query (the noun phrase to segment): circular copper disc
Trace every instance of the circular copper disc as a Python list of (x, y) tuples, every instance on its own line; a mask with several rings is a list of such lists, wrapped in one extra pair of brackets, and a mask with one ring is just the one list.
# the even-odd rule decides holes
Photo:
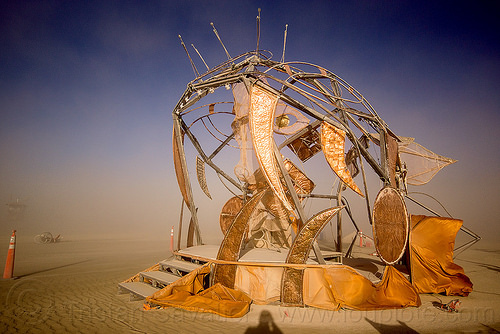
[(395, 189), (390, 187), (386, 187), (379, 192), (375, 201), (373, 212), (373, 233), (375, 246), (378, 254), (382, 261), (390, 265), (395, 263), (401, 259), (405, 250), (408, 238), (409, 224), (408, 216), (405, 203), (400, 193)]
[(219, 220), (221, 229), (224, 235), (225, 235), (231, 224), (243, 206), (243, 200), (237, 196), (231, 198), (226, 202), (221, 211)]

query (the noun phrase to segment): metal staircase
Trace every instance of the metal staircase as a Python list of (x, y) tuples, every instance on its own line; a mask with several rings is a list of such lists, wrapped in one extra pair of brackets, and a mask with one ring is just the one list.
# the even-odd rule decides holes
[(182, 259), (171, 258), (159, 262), (159, 270), (139, 272), (139, 281), (131, 282), (123, 282), (118, 284), (118, 292), (121, 294), (130, 293), (130, 301), (139, 300), (143, 300), (157, 291), (172, 283), (190, 272), (202, 266), (203, 262), (197, 263), (189, 262)]

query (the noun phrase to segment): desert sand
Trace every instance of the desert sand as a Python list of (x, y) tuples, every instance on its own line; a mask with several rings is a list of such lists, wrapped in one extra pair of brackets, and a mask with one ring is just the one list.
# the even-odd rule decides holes
[[(25, 236), (18, 232), (14, 273), (16, 279), (0, 280), (0, 332), (7, 333), (232, 333), (254, 332), (262, 315), (271, 316), (275, 327), (283, 333), (329, 333), (333, 332), (358, 333), (498, 333), (500, 329), (500, 245), (481, 241), (456, 257), (455, 262), (463, 267), (474, 284), (474, 291), (467, 297), (459, 297), (462, 304), (459, 313), (448, 313), (433, 307), (433, 302), (448, 302), (458, 297), (437, 295), (421, 295), (422, 304), (420, 308), (374, 311), (357, 311), (343, 310), (336, 312), (310, 308), (287, 308), (276, 305), (251, 305), (250, 312), (240, 319), (229, 319), (210, 314), (190, 312), (173, 308), (169, 309), (142, 311), (142, 301), (130, 301), (128, 294), (118, 294), (117, 284), (138, 272), (170, 256), (168, 239), (149, 240), (92, 238), (80, 239), (67, 237), (61, 242), (53, 244), (36, 244), (31, 235)], [(3, 269), (8, 248), (9, 236), (0, 239), (1, 264)]]

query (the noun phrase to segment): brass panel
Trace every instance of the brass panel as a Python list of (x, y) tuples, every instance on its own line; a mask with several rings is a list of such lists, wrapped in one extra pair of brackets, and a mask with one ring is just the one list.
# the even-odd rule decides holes
[[(287, 256), (286, 263), (295, 264), (305, 264), (309, 255), (313, 242), (326, 224), (343, 207), (335, 207), (320, 212), (307, 221), (294, 240)], [(285, 306), (303, 306), (303, 269), (297, 269), (288, 267), (284, 269), (282, 281), (281, 303)]]
[(200, 187), (207, 196), (211, 199), (213, 199), (212, 198), (207, 185), (205, 173), (205, 165), (203, 160), (198, 156), (196, 157), (196, 161), (197, 179), (200, 186)]
[(277, 197), (281, 200), (283, 204), (288, 210), (293, 211), (292, 205), (286, 197), (284, 188), (280, 180), (280, 175), (274, 155), (273, 125), (274, 113), (277, 101), (277, 97), (270, 94), (257, 86), (253, 86), (251, 91), (249, 120), (253, 143), (258, 162), (269, 185)]
[(355, 183), (346, 165), (344, 152), (345, 140), (345, 133), (344, 131), (333, 126), (326, 122), (322, 122), (321, 139), (323, 152), (328, 163), (334, 172), (340, 179), (345, 184), (350, 188), (364, 198), (364, 195)]
[(375, 246), (378, 254), (382, 261), (390, 265), (395, 263), (401, 259), (405, 250), (408, 241), (409, 227), (409, 221), (406, 206), (403, 198), (399, 192), (395, 188), (389, 187), (384, 187), (378, 194), (375, 201), (373, 211), (373, 234)]
[[(253, 211), (263, 196), (265, 191), (261, 191), (261, 192), (253, 196), (242, 208), (227, 231), (219, 249), (217, 257), (218, 260), (237, 261), (239, 258), (241, 247), (248, 224), (248, 221)], [(212, 285), (218, 283), (230, 288), (234, 288), (234, 283), (236, 271), (236, 266), (234, 265), (215, 264), (212, 276)]]

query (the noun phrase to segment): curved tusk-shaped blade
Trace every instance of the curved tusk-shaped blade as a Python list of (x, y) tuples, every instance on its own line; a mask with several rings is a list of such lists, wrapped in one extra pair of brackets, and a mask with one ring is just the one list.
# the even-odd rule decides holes
[(172, 141), (173, 147), (173, 151), (174, 167), (179, 188), (181, 192), (183, 199), (189, 209), (191, 207), (191, 203), (190, 198), (188, 195), (188, 185), (189, 179), (186, 173), (182, 167), (182, 159), (185, 159), (184, 155), (183, 138), (183, 134), (178, 132), (178, 130), (174, 125), (173, 130), (173, 136)]
[(323, 122), (321, 132), (321, 142), (324, 155), (328, 163), (334, 172), (341, 180), (344, 183), (350, 188), (364, 198), (364, 195), (355, 183), (346, 165), (345, 160), (344, 148), (345, 146), (345, 131), (338, 129), (326, 122)]
[(278, 170), (274, 154), (273, 127), (274, 114), (278, 98), (258, 87), (254, 85), (251, 90), (249, 120), (251, 133), (256, 156), (265, 177), (268, 182), (271, 189), (288, 210), (293, 211), (293, 207), (286, 197), (280, 178), (280, 174)]
[[(229, 227), (220, 246), (217, 256), (217, 260), (236, 261), (239, 259), (241, 248), (249, 220), (250, 216), (257, 205), (262, 198), (266, 191), (262, 189), (262, 191), (253, 196), (241, 209)], [(212, 285), (219, 283), (230, 288), (234, 288), (234, 282), (237, 268), (236, 265), (215, 264), (212, 274)]]
[[(318, 213), (307, 221), (294, 240), (287, 256), (286, 263), (291, 264), (305, 264), (313, 243), (325, 225), (331, 220), (334, 215), (340, 211), (343, 207), (336, 207), (324, 210)], [(283, 273), (282, 280), (281, 301), (283, 306), (303, 306), (303, 276), (304, 270), (288, 267), (286, 267)]]
[(212, 199), (210, 192), (207, 185), (205, 170), (205, 165), (203, 160), (198, 156), (196, 158), (196, 166), (198, 183), (205, 194), (211, 199)]

